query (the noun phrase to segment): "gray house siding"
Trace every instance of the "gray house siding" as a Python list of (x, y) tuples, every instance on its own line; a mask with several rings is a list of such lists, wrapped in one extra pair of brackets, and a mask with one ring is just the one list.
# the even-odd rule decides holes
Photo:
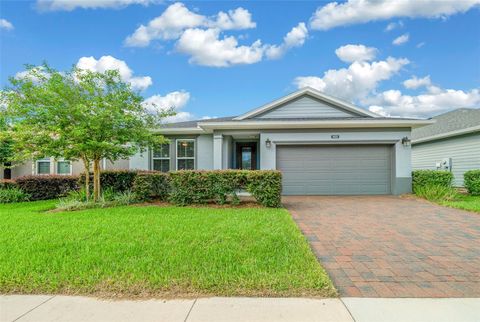
[(467, 135), (459, 136), (441, 140), (422, 143), (414, 144), (412, 148), (412, 166), (414, 170), (427, 169), (436, 169), (436, 163), (446, 158), (452, 158), (452, 171), (454, 175), (454, 186), (463, 186), (463, 175), (466, 171), (474, 169), (480, 169), (480, 132)]
[(334, 118), (339, 117), (352, 117), (356, 115), (334, 107), (324, 102), (307, 96), (303, 96), (295, 100), (273, 109), (257, 116), (254, 118), (321, 118), (330, 117)]
[(197, 139), (197, 168), (206, 170), (213, 169), (213, 135), (199, 135)]

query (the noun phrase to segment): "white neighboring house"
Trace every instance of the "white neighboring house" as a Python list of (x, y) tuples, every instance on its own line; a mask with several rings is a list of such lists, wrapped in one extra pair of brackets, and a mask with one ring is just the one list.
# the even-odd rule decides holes
[(454, 175), (454, 180), (453, 184), (458, 187), (463, 187), (463, 175), (466, 171), (474, 169), (480, 169), (480, 109), (460, 108), (434, 117), (435, 123), (412, 131), (412, 165), (414, 170), (425, 169), (443, 169), (451, 171)]

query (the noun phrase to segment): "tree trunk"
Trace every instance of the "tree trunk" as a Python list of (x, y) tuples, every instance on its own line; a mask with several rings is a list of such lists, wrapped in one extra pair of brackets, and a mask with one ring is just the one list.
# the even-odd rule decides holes
[(94, 185), (94, 189), (93, 196), (94, 202), (97, 202), (99, 200), (100, 196), (100, 188), (101, 190), (100, 183), (100, 159), (97, 159), (93, 160), (93, 169), (94, 179), (93, 177)]
[(84, 169), (85, 173), (85, 185), (86, 201), (89, 201), (90, 195), (90, 184), (89, 186), (90, 180), (90, 161), (88, 160), (89, 159), (83, 158)]

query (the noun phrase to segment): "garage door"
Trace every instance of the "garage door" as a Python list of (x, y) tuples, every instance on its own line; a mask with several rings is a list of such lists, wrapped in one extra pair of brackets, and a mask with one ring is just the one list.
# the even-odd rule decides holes
[(288, 195), (341, 195), (364, 194), (390, 194), (391, 168), (391, 147), (386, 145), (325, 145), (321, 146), (311, 145), (303, 146), (277, 146), (277, 168), (283, 172), (283, 194)]

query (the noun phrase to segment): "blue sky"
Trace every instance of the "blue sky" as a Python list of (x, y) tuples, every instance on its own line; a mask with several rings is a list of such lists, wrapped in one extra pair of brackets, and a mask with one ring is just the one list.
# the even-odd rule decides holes
[(480, 107), (480, 5), (478, 0), (453, 1), (447, 0), (443, 2), (404, 0), (402, 7), (382, 2), (352, 1), (335, 4), (309, 1), (281, 2), (159, 2), (155, 0), (98, 0), (80, 1), (46, 0), (40, 2), (2, 1), (0, 15), (1, 48), (0, 67), (0, 86), (8, 85), (8, 77), (21, 72), (25, 63), (38, 64), (45, 60), (58, 69), (66, 69), (80, 61), (82, 67), (99, 70), (118, 66), (123, 69), (125, 80), (133, 82), (148, 102), (176, 106), (179, 113), (176, 120), (240, 114), (307, 85), (353, 102), (365, 108), (383, 115), (427, 117), (460, 107)]

